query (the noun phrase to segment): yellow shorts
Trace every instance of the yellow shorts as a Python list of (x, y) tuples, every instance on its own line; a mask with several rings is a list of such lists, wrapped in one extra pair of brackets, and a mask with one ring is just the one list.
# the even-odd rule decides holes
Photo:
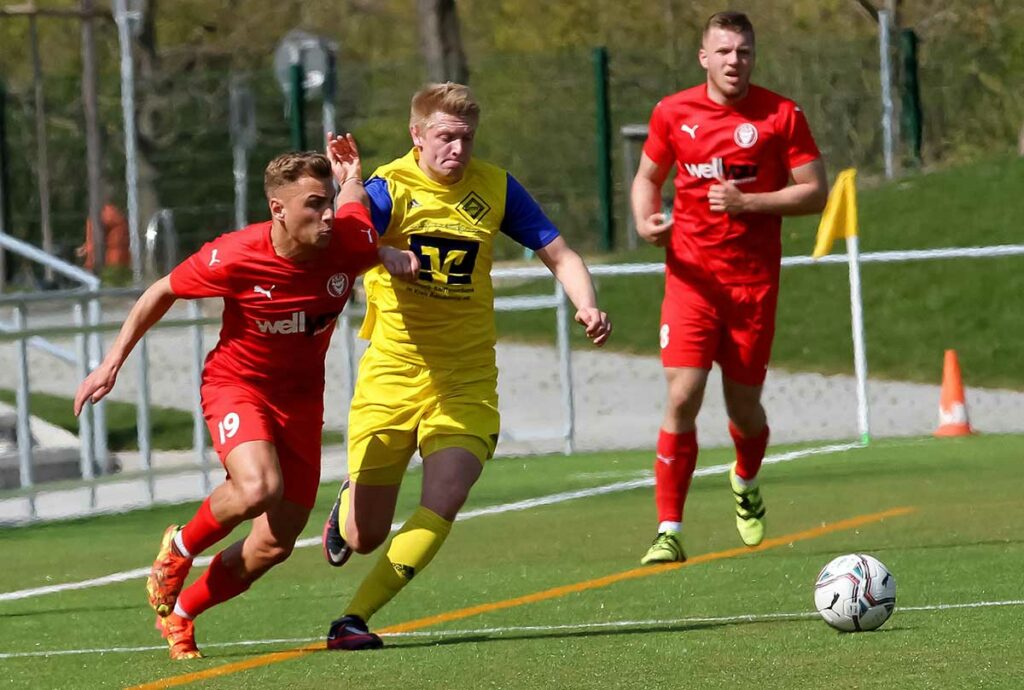
[(434, 369), (405, 362), (383, 354), (371, 347), (360, 360), (357, 383), (349, 415), (348, 442), (348, 468), (351, 481), (368, 485), (387, 486), (400, 484), (413, 453), (418, 448), (423, 458), (445, 448), (457, 447), (467, 449), (483, 462), (494, 455), (500, 428), (497, 389), (497, 368), (492, 364), (464, 369)]

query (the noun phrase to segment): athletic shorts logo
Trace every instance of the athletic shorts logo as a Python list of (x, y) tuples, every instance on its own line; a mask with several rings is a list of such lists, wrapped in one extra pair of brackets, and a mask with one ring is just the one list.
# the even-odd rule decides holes
[(660, 344), (660, 349), (665, 349), (669, 344), (669, 338), (670, 328), (668, 324), (662, 324), (660, 330), (659, 336)]
[(327, 291), (331, 296), (339, 298), (344, 297), (348, 289), (349, 283), (347, 274), (339, 273), (331, 276), (327, 282)]
[(758, 141), (758, 132), (756, 127), (750, 123), (743, 123), (736, 128), (734, 132), (734, 140), (736, 144), (743, 148), (750, 148)]

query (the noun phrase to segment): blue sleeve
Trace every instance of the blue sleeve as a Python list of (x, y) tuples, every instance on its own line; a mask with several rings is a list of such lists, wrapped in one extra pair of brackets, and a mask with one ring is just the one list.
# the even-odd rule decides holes
[(505, 212), (501, 227), (501, 231), (527, 248), (535, 251), (546, 246), (559, 235), (559, 231), (544, 213), (538, 204), (529, 193), (511, 174), (507, 174), (507, 191)]
[(386, 180), (380, 177), (374, 177), (366, 182), (365, 188), (370, 200), (370, 208), (373, 224), (379, 235), (384, 234), (390, 222), (393, 204)]

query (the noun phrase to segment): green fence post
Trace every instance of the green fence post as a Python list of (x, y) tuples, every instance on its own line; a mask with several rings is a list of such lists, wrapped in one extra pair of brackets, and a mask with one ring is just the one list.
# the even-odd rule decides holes
[[(0, 79), (0, 232), (5, 233), (11, 232), (10, 218), (10, 209), (9, 160), (7, 144), (6, 115), (6, 90), (4, 82)], [(10, 270), (5, 251), (0, 247), (0, 292), (5, 292)]]
[(922, 111), (918, 75), (918, 64), (917, 53), (918, 37), (912, 29), (903, 29), (900, 34), (900, 47), (902, 58), (903, 83), (901, 128), (905, 142), (910, 150), (913, 162), (916, 166), (921, 164), (922, 134)]
[(608, 93), (608, 52), (606, 47), (598, 47), (593, 50), (595, 89), (596, 131), (598, 174), (598, 189), (600, 204), (601, 248), (606, 251), (614, 249), (614, 224), (612, 200), (611, 120)]
[(306, 151), (305, 109), (304, 71), (300, 56), (290, 67), (291, 86), (289, 94), (290, 100), (290, 113), (291, 141), (293, 150), (300, 151)]

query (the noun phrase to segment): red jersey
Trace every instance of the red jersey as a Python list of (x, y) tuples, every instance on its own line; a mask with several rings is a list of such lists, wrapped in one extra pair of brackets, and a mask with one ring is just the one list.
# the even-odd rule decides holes
[(315, 258), (299, 262), (278, 256), (271, 243), (271, 221), (255, 224), (212, 240), (176, 267), (170, 274), (170, 286), (176, 296), (184, 298), (222, 297), (224, 301), (223, 322), (218, 343), (206, 358), (203, 382), (244, 383), (262, 390), (285, 395), (294, 392), (323, 394), (325, 370), (325, 356), (336, 321), (346, 303), (356, 276), (377, 262), (377, 235), (368, 212), (361, 204), (349, 203), (337, 210), (331, 242)]
[(790, 171), (821, 157), (804, 116), (797, 104), (766, 89), (751, 85), (747, 96), (737, 105), (719, 105), (708, 97), (706, 83), (661, 99), (652, 112), (644, 153), (659, 166), (676, 165), (673, 233), (667, 254), (668, 275), (724, 283), (754, 283), (778, 280), (781, 257), (781, 215), (745, 213), (734, 216), (709, 211), (708, 189), (720, 177), (730, 180), (744, 193), (782, 190), (790, 181)]

